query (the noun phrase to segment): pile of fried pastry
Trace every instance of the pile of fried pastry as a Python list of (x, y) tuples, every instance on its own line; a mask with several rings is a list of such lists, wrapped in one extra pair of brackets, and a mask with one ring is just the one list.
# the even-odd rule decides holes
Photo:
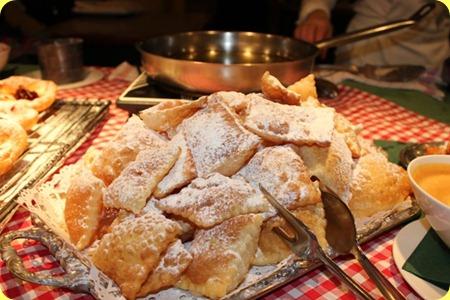
[(388, 210), (406, 199), (411, 192), (403, 169), (388, 162), (383, 152), (358, 136), (354, 126), (343, 116), (318, 101), (313, 74), (286, 88), (274, 77), (266, 72), (261, 81), (262, 93), (245, 95), (237, 92), (220, 92), (189, 102), (177, 100), (166, 101), (141, 112), (140, 117), (132, 116), (116, 136), (100, 151), (87, 153), (80, 162), (67, 190), (64, 216), (71, 242), (79, 250), (85, 249), (94, 265), (118, 284), (127, 300), (145, 296), (173, 286), (214, 299), (222, 297), (234, 289), (243, 281), (251, 266), (276, 264), (292, 254), (288, 247), (270, 229), (279, 225), (289, 232), (287, 225), (276, 213), (258, 189), (260, 184), (315, 233), (322, 247), (326, 247), (325, 231), (326, 221), (321, 200), (321, 187), (333, 191), (348, 205), (357, 218), (368, 217), (382, 210)]
[(14, 165), (14, 164), (28, 147), (28, 140), (27, 131), (31, 129), (38, 121), (39, 117), (39, 113), (45, 110), (51, 106), (55, 100), (57, 87), (55, 83), (51, 81), (42, 80), (19, 76), (12, 76), (8, 78), (0, 81), (0, 175), (7, 173)]

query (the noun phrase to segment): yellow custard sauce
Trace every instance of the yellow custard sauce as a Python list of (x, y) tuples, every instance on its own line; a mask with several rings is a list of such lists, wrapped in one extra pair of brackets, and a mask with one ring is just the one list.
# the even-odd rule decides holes
[(412, 174), (412, 176), (418, 185), (431, 195), (437, 200), (450, 207), (450, 164), (442, 163), (434, 163), (432, 164), (420, 165), (415, 168)]

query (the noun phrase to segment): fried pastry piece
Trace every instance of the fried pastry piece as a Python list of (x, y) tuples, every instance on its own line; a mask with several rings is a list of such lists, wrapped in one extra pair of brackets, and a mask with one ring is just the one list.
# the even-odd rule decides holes
[(29, 130), (37, 123), (39, 118), (38, 113), (35, 109), (31, 108), (26, 102), (21, 100), (19, 101), (0, 101), (0, 116), (3, 118), (10, 118), (15, 121), (19, 123), (25, 130)]
[(278, 146), (265, 148), (257, 152), (249, 162), (235, 176), (241, 176), (252, 185), (255, 189), (259, 189), (260, 184), (281, 203), (288, 208), (291, 209), (320, 201), (320, 192), (317, 185), (311, 181), (309, 172), (301, 159), (290, 146)]
[(9, 119), (4, 119), (0, 118), (0, 175), (2, 175), (9, 171), (14, 165), (14, 164), (28, 147), (28, 139), (26, 131), (21, 127), (19, 123)]
[(178, 224), (166, 218), (161, 214), (155, 211), (150, 211), (138, 217), (132, 215), (128, 216), (118, 224), (112, 227), (111, 233), (105, 234), (101, 240), (98, 247), (93, 255), (93, 264), (118, 284), (124, 296), (128, 299), (135, 299), (142, 285), (147, 279), (149, 275), (158, 265), (161, 255), (176, 238), (180, 231)]
[(198, 177), (203, 177), (213, 172), (217, 172), (226, 176), (230, 176), (237, 172), (251, 156), (255, 153), (256, 149), (260, 142), (259, 137), (246, 130), (238, 121), (235, 114), (223, 103), (211, 103), (204, 109), (198, 112), (190, 118), (183, 121), (182, 126), (185, 133), (186, 140), (193, 156)]
[[(272, 228), (279, 226), (289, 234), (293, 234), (292, 230), (285, 220), (277, 216), (270, 219), (263, 224), (258, 244), (258, 248), (253, 263), (255, 265), (266, 265), (278, 263), (293, 253), (283, 240), (278, 237), (272, 230)], [(315, 234), (322, 248), (326, 248), (328, 244), (327, 243), (325, 233), (326, 223), (325, 214), (323, 208), (322, 202), (298, 208), (291, 212), (300, 220)]]
[(264, 212), (268, 210), (270, 206), (263, 196), (242, 179), (232, 179), (217, 173), (213, 173), (205, 178), (197, 178), (177, 194), (171, 195), (162, 199), (157, 203), (157, 207), (167, 213), (183, 217), (198, 226), (204, 228), (211, 227), (235, 216), (244, 214)]
[(172, 144), (180, 148), (180, 155), (178, 159), (167, 175), (159, 182), (153, 195), (157, 198), (162, 198), (170, 194), (175, 190), (183, 187), (193, 180), (196, 176), (196, 171), (195, 166), (190, 148), (187, 145), (184, 135), (184, 131), (180, 130), (170, 142)]
[(91, 168), (94, 175), (103, 180), (106, 185), (109, 185), (122, 171), (130, 162), (134, 161), (138, 153), (143, 150), (149, 148), (156, 148), (163, 147), (167, 142), (153, 130), (147, 128), (141, 120), (136, 116), (132, 116), (119, 132), (113, 140), (109, 142), (93, 162)]
[(67, 191), (64, 215), (71, 242), (75, 245), (77, 249), (82, 250), (91, 244), (95, 239), (100, 222), (103, 206), (103, 190), (105, 186), (103, 182), (94, 176), (88, 168), (81, 167), (77, 176), (73, 178)]
[(316, 176), (326, 187), (330, 189), (343, 200), (347, 205), (351, 195), (350, 185), (352, 178), (354, 164), (351, 153), (342, 135), (336, 132), (333, 135), (331, 143), (329, 147), (304, 146), (298, 148), (299, 154), (308, 168), (311, 175)]
[(265, 97), (273, 101), (284, 104), (293, 105), (298, 105), (301, 101), (301, 95), (295, 91), (291, 89), (287, 89), (277, 78), (273, 76), (267, 71), (263, 75), (261, 79), (261, 89)]
[(224, 222), (208, 230), (199, 230), (196, 234), (190, 249), (193, 259), (191, 263), (176, 286), (188, 290), (196, 294), (200, 294), (213, 299), (222, 297), (239, 285), (240, 282), (245, 278), (256, 250), (262, 219), (260, 215), (249, 214), (235, 217)]
[(361, 156), (362, 150), (358, 140), (357, 134), (353, 126), (350, 121), (345, 118), (342, 114), (336, 112), (335, 119), (335, 127), (336, 131), (342, 134), (348, 147), (352, 154), (352, 158), (358, 158)]
[(351, 189), (352, 197), (348, 205), (350, 209), (356, 218), (368, 217), (378, 212), (387, 210), (392, 208), (397, 204), (406, 199), (411, 192), (411, 190), (405, 170), (398, 166), (389, 162), (385, 156), (379, 152), (373, 152), (361, 157), (358, 161), (355, 168), (351, 185)]
[(195, 101), (171, 100), (164, 101), (141, 112), (140, 115), (146, 126), (156, 131), (160, 131), (169, 133), (172, 136), (177, 126), (185, 119), (191, 116), (200, 109), (202, 108), (206, 101), (206, 97), (202, 97)]
[(104, 197), (104, 203), (106, 207), (122, 208), (135, 213), (139, 213), (144, 207), (148, 199), (152, 194), (157, 185), (169, 171), (175, 163), (180, 153), (180, 148), (170, 145), (160, 148), (151, 148), (141, 151), (137, 156), (135, 161), (130, 163), (114, 181), (106, 189)]
[(299, 145), (313, 145), (327, 146), (330, 144), (334, 126), (334, 118), (335, 112), (333, 108), (325, 107), (314, 107), (292, 106), (284, 105), (272, 102), (261, 97), (255, 94), (251, 94), (247, 96), (250, 98), (244, 125), (251, 131), (264, 139), (278, 144), (285, 143), (291, 143)]
[(249, 101), (246, 95), (242, 93), (238, 92), (230, 91), (221, 91), (208, 96), (208, 104), (217, 103), (223, 103), (227, 105), (233, 112), (240, 116), (244, 113), (247, 108)]
[[(316, 89), (315, 78), (313, 74), (309, 74), (293, 84), (287, 87), (288, 90), (294, 92), (299, 95), (300, 95), (300, 104), (305, 101), (310, 97), (317, 100), (318, 97)], [(319, 103), (318, 100), (317, 103)]]
[(139, 297), (143, 297), (151, 293), (155, 293), (162, 289), (172, 286), (177, 282), (192, 260), (192, 255), (184, 247), (180, 240), (177, 240), (168, 246), (166, 251), (163, 255), (157, 267), (150, 275), (142, 286), (137, 295)]
[(3, 99), (12, 100), (19, 100), (24, 99), (30, 107), (40, 112), (46, 109), (52, 105), (56, 98), (57, 85), (51, 81), (37, 79), (21, 76), (13, 76), (0, 81), (0, 94), (3, 94)]

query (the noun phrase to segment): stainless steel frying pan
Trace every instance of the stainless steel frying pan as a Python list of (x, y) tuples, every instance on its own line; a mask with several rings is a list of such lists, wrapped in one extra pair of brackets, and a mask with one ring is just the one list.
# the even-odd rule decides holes
[(315, 59), (321, 49), (338, 46), (349, 43), (384, 34), (414, 25), (429, 13), (435, 6), (434, 1), (422, 7), (408, 19), (391, 22), (342, 35), (313, 44), (287, 37), (267, 34), (248, 32), (230, 32), (208, 31), (191, 32), (155, 37), (139, 43), (137, 47), (141, 54), (143, 67), (148, 74), (156, 80), (176, 87), (197, 92), (208, 93), (224, 90), (232, 90), (244, 92), (260, 91), (260, 79), (263, 73), (267, 71), (276, 76), (285, 85), (291, 84), (312, 71)]

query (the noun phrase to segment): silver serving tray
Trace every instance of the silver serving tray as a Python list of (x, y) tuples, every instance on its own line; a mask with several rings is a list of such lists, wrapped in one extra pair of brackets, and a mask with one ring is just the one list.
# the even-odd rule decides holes
[[(37, 227), (29, 230), (13, 232), (3, 235), (0, 240), (0, 247), (2, 258), (10, 272), (20, 279), (38, 284), (68, 288), (77, 292), (91, 293), (96, 299), (124, 299), (114, 282), (90, 265), (85, 256), (78, 252), (54, 234), (50, 230), (38, 217), (32, 216), (33, 224)], [(223, 298), (228, 300), (256, 299), (294, 280), (315, 269), (321, 265), (318, 261), (303, 262), (293, 255), (264, 274), (259, 271), (266, 267), (253, 267), (242, 285)], [(45, 245), (66, 271), (66, 275), (58, 277), (44, 276), (26, 271), (21, 260), (11, 245), (12, 240), (25, 238), (39, 241)], [(408, 205), (401, 205), (389, 211), (358, 224), (358, 241), (362, 243), (372, 240), (383, 233), (395, 227), (405, 223), (415, 218), (420, 214), (420, 210), (412, 199)], [(168, 294), (165, 290), (157, 294), (149, 295), (144, 299), (181, 299), (185, 300), (192, 299), (205, 299), (177, 289), (170, 289)], [(337, 253), (327, 250), (331, 257), (337, 257)], [(96, 277), (92, 279), (93, 269)]]
[(99, 100), (57, 100), (54, 104), (41, 115), (39, 122), (28, 136), (29, 146), (27, 150), (19, 159), (15, 164), (12, 170), (0, 177), (0, 231), (10, 219), (14, 213), (17, 207), (15, 200), (23, 189), (28, 189), (45, 180), (62, 165), (66, 158), (74, 151), (88, 138), (89, 134), (106, 115), (111, 101)]

